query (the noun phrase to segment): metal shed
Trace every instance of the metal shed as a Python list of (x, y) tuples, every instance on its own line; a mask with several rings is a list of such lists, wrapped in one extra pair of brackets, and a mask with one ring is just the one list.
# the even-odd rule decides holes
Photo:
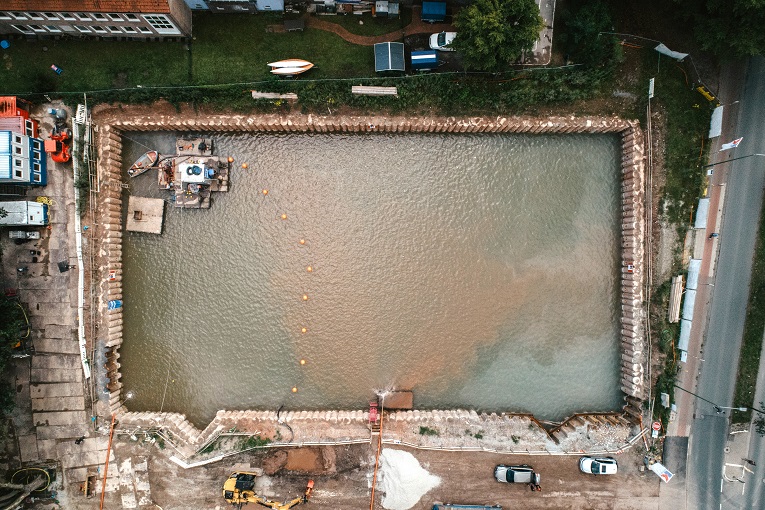
[(421, 16), (422, 21), (430, 22), (431, 23), (444, 21), (446, 17), (446, 2), (423, 1)]
[(397, 42), (386, 42), (384, 43), (378, 43), (374, 45), (375, 57), (375, 72), (396, 71), (405, 71), (405, 65), (404, 44)]

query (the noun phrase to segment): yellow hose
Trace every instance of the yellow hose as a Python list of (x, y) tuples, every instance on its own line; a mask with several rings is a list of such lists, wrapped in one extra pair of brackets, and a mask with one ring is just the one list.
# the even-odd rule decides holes
[(49, 473), (45, 469), (33, 467), (29, 467), (27, 468), (23, 468), (18, 470), (12, 475), (11, 479), (11, 483), (14, 483), (14, 479), (17, 474), (23, 471), (41, 471), (46, 475), (47, 479), (47, 484), (42, 488), (34, 490), (33, 492), (41, 492), (47, 489), (51, 482)]
[(27, 333), (25, 337), (23, 338), (28, 338), (31, 332), (31, 329), (29, 321), (24, 309), (21, 305), (20, 303), (16, 302), (16, 303), (22, 311), (23, 314), (27, 325)]

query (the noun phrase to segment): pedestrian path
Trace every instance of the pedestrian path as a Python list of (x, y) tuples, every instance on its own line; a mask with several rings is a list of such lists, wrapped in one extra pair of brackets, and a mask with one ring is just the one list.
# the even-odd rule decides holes
[(354, 44), (366, 46), (371, 46), (378, 43), (399, 40), (407, 36), (424, 33), (435, 33), (443, 31), (455, 31), (453, 25), (447, 23), (433, 24), (422, 21), (420, 16), (421, 6), (413, 6), (412, 22), (401, 30), (377, 36), (365, 36), (354, 34), (338, 24), (326, 21), (317, 16), (306, 16), (306, 27), (334, 33), (345, 40)]

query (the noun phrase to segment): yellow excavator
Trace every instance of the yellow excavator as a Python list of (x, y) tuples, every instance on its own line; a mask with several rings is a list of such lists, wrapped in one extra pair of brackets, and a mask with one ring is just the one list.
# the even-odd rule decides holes
[(247, 503), (253, 503), (276, 510), (287, 510), (303, 503), (307, 503), (312, 493), (314, 485), (313, 479), (308, 481), (304, 494), (291, 500), (284, 502), (273, 501), (257, 494), (254, 489), (255, 480), (259, 473), (244, 471), (239, 471), (231, 474), (224, 484), (223, 489), (223, 496), (225, 500), (233, 505), (239, 510)]

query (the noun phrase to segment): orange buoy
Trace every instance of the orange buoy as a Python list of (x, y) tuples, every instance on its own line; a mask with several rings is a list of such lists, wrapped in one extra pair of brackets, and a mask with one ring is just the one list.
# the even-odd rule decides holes
[(304, 365), (306, 364), (306, 360), (305, 359), (301, 359), (300, 361), (300, 365)]
[(282, 220), (286, 220), (287, 219), (287, 215), (286, 214), (282, 214), (281, 217)]
[(264, 196), (267, 195), (268, 195), (268, 189), (264, 189), (263, 188), (262, 193)]
[(302, 297), (303, 302), (304, 301), (306, 301), (310, 298), (308, 296), (304, 294)]
[(296, 387), (292, 387), (292, 393), (296, 393), (298, 392), (298, 388)]
[(312, 272), (313, 270), (312, 266), (307, 266), (306, 270), (308, 271), (306, 272)]
[(247, 169), (248, 168), (248, 164), (246, 163), (244, 163), (240, 166), (244, 169)]
[(234, 159), (234, 158), (230, 156), (227, 158), (228, 162), (229, 163), (233, 163)]
[(299, 242), (299, 244), (304, 245), (305, 243), (305, 239), (300, 239)]
[(301, 333), (305, 333), (307, 332), (307, 328), (304, 327), (301, 329)]

